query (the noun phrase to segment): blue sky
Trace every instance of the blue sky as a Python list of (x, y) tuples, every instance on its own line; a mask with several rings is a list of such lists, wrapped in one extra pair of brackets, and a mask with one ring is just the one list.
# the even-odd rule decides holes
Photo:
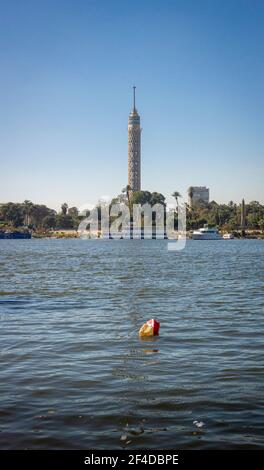
[(64, 200), (71, 206), (95, 201), (103, 195), (115, 196), (127, 183), (127, 119), (132, 103), (132, 85), (137, 85), (137, 105), (142, 125), (142, 187), (152, 191), (156, 190), (168, 195), (177, 188), (184, 196), (189, 185), (205, 185), (209, 187), (211, 198), (219, 202), (238, 201), (242, 199), (264, 201), (263, 177), (264, 167), (264, 2), (260, 0), (142, 0), (126, 1), (110, 0), (0, 0), (0, 151), (1, 169), (0, 202), (29, 200), (58, 208)]

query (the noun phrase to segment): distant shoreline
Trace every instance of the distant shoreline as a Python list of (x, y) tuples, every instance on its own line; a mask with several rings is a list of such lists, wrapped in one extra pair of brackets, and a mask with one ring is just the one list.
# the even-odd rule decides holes
[[(67, 239), (80, 238), (78, 231), (69, 229), (69, 230), (64, 229), (66, 230), (57, 230), (49, 232), (36, 233), (32, 233), (32, 238), (39, 239), (45, 238), (48, 239)], [(235, 233), (235, 239), (263, 239), (264, 241), (264, 234), (260, 229), (259, 231), (255, 230), (247, 230), (244, 237), (243, 238), (239, 232)], [(191, 239), (191, 233), (189, 230), (186, 234), (186, 239)], [(98, 232), (99, 236), (98, 239), (101, 239), (101, 233), (100, 231)], [(226, 232), (223, 230), (224, 231), (219, 231), (223, 234), (222, 235)], [(94, 238), (97, 239), (96, 235)]]

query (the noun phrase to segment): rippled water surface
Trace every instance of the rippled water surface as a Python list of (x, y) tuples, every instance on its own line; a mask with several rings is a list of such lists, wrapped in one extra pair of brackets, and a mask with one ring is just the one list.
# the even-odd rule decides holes
[[(153, 448), (212, 449), (264, 448), (264, 371), (263, 352), (264, 332), (264, 241), (189, 241), (185, 250), (178, 252), (167, 252), (167, 241), (102, 241), (74, 240), (0, 240), (0, 308), (1, 330), (0, 369), (0, 448), (25, 449)], [(160, 336), (148, 341), (139, 340), (138, 331), (143, 321), (153, 317), (159, 318), (161, 325)], [(204, 422), (200, 428), (193, 421)]]

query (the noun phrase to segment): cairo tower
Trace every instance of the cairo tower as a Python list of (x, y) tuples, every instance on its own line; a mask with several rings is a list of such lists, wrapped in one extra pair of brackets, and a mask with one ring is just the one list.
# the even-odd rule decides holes
[(140, 117), (136, 109), (135, 102), (135, 91), (136, 87), (134, 85), (133, 90), (133, 108), (129, 116), (128, 123), (128, 184), (130, 187), (132, 192), (139, 191), (141, 190), (141, 138)]

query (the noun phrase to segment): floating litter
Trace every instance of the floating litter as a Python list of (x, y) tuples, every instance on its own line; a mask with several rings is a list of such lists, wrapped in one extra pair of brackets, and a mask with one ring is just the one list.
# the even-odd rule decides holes
[(193, 420), (193, 424), (198, 428), (202, 428), (205, 424), (204, 422), (195, 420), (194, 422)]
[(150, 319), (144, 324), (142, 326), (139, 331), (139, 335), (140, 337), (149, 336), (155, 336), (159, 334), (159, 330), (160, 324), (156, 319)]

